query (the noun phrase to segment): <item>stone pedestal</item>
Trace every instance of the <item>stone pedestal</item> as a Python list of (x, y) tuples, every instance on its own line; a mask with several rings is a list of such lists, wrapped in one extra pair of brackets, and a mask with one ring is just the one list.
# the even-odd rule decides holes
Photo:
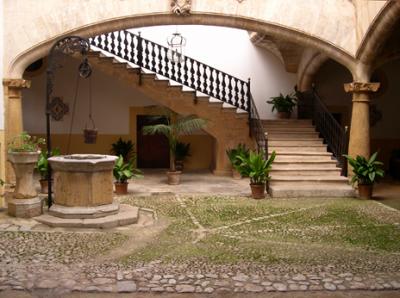
[(10, 152), (8, 155), (8, 159), (11, 163), (15, 173), (16, 181), (16, 186), (14, 192), (9, 197), (7, 201), (8, 205), (8, 214), (17, 217), (32, 217), (39, 216), (42, 212), (42, 201), (37, 197), (37, 193), (34, 186), (33, 172), (39, 156), (39, 152)]

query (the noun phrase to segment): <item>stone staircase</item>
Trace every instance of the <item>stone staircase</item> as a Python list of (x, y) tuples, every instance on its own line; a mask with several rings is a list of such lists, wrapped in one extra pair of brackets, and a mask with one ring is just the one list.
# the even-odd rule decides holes
[(264, 120), (263, 123), (264, 128), (268, 135), (268, 148), (269, 154), (275, 150), (277, 155), (271, 171), (271, 179), (269, 185), (269, 190), (272, 197), (354, 197), (354, 190), (349, 184), (347, 178), (340, 175), (341, 169), (337, 166), (337, 162), (331, 153), (327, 151), (327, 147), (312, 124), (311, 120), (305, 119), (289, 119), (287, 120)]
[(249, 137), (248, 113), (243, 110), (197, 91), (181, 84), (150, 71), (143, 69), (116, 56), (100, 50), (92, 49), (88, 54), (89, 61), (95, 70), (101, 71), (129, 84), (132, 88), (136, 88), (145, 94), (160, 106), (164, 106), (179, 114), (184, 115), (194, 114), (202, 118), (207, 119), (207, 126), (203, 129), (209, 134), (214, 137), (215, 141), (214, 149), (215, 153), (215, 164), (212, 170), (215, 175), (231, 175), (231, 166), (226, 154), (226, 150), (235, 146), (239, 143), (244, 143), (251, 148), (255, 148), (255, 141)]

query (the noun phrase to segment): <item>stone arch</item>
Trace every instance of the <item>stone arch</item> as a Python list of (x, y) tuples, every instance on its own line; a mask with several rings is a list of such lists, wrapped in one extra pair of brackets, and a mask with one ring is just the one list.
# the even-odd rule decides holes
[(176, 16), (169, 13), (158, 13), (160, 14), (131, 16), (111, 20), (107, 20), (65, 32), (61, 35), (53, 36), (31, 48), (19, 54), (8, 66), (6, 76), (10, 78), (21, 78), (25, 68), (33, 62), (42, 57), (46, 56), (52, 44), (57, 40), (68, 35), (78, 35), (84, 37), (88, 37), (112, 31), (130, 28), (163, 25), (180, 24), (208, 25), (229, 27), (258, 32), (297, 43), (305, 47), (315, 49), (351, 69), (355, 66), (355, 59), (350, 54), (328, 42), (311, 35), (280, 25), (247, 18), (229, 15), (193, 14), (189, 16), (181, 17)]
[(325, 55), (321, 53), (313, 51), (311, 53), (310, 51), (303, 56), (302, 61), (299, 68), (297, 85), (300, 92), (303, 92), (311, 89), (315, 74), (317, 73), (320, 68), (329, 58)]
[(382, 9), (379, 15), (378, 15), (369, 29), (357, 51), (356, 57), (362, 64), (369, 65), (373, 63), (376, 58), (385, 42), (389, 37), (394, 29), (396, 22), (400, 20), (400, 1), (387, 1), (386, 5)]

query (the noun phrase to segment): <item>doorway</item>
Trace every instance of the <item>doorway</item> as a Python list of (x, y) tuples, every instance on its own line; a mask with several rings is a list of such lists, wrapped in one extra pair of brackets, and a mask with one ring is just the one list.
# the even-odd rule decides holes
[(142, 131), (143, 127), (148, 125), (163, 124), (167, 124), (167, 119), (163, 116), (137, 115), (137, 164), (138, 168), (169, 168), (170, 164), (169, 155), (169, 146), (167, 137), (161, 134), (149, 135), (144, 135)]

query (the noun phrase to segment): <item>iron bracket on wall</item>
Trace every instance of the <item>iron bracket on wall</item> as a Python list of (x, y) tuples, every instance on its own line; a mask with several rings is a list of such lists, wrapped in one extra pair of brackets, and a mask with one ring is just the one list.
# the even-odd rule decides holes
[[(86, 78), (90, 76), (92, 72), (91, 66), (88, 62), (87, 55), (90, 49), (90, 44), (89, 40), (78, 36), (67, 36), (57, 41), (50, 49), (48, 57), (48, 67), (46, 73), (46, 104), (45, 108), (46, 124), (47, 158), (51, 157), (52, 148), (51, 135), (51, 99), (54, 89), (54, 80), (57, 69), (62, 68), (60, 56), (64, 55), (72, 55), (77, 53), (81, 55), (83, 58), (78, 70), (80, 76)], [(52, 179), (51, 181), (52, 173), (51, 167), (49, 164), (48, 171), (48, 207), (50, 208), (52, 204)]]

